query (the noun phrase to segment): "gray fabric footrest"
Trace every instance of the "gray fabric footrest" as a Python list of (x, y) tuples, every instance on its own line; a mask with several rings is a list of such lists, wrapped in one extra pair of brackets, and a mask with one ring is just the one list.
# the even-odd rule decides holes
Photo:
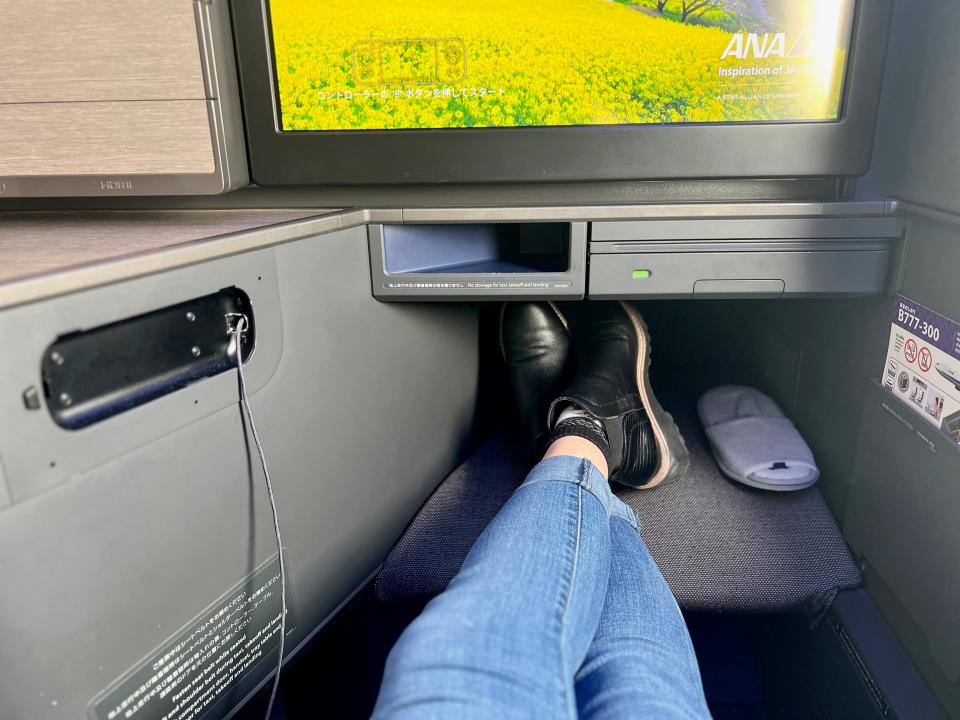
[(375, 590), (380, 601), (425, 600), (443, 591), (460, 568), (470, 548), (525, 476), (528, 470), (522, 451), (505, 433), (497, 433), (443, 481), (418, 512), (388, 556), (375, 580)]
[(687, 476), (649, 492), (626, 489), (617, 493), (636, 512), (644, 539), (682, 608), (703, 611), (769, 612), (800, 611), (815, 615), (826, 610), (839, 591), (859, 586), (862, 578), (833, 515), (816, 486), (786, 494), (755, 489), (726, 478), (716, 464), (691, 402), (688, 411), (673, 414), (687, 443), (691, 462)]
[[(667, 409), (683, 409), (673, 413), (690, 449), (691, 467), (687, 476), (648, 492), (624, 488), (616, 493), (636, 512), (644, 539), (682, 608), (699, 611), (756, 612), (796, 611), (816, 615), (827, 609), (838, 591), (859, 586), (861, 577), (831, 512), (816, 486), (792, 493), (775, 493), (752, 489), (724, 478), (715, 463), (691, 402)], [(459, 569), (470, 547), (525, 475), (527, 468), (519, 451), (502, 433), (493, 437), (436, 489), (388, 556), (376, 580), (376, 593), (382, 601), (425, 600), (442, 591)]]

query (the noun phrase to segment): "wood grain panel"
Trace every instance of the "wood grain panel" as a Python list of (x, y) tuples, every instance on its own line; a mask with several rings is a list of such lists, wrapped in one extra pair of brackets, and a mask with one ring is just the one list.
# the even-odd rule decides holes
[(46, 212), (0, 212), (0, 284), (159, 250), (186, 243), (316, 215), (318, 211), (300, 210), (265, 210), (215, 211), (130, 211), (50, 213)]
[(192, 0), (1, 0), (0, 5), (0, 46), (3, 58), (0, 73), (0, 103), (169, 99), (202, 99), (205, 93), (194, 7)]
[(184, 174), (212, 173), (214, 169), (213, 145), (209, 127), (208, 100), (187, 100), (183, 101), (154, 101), (62, 103), (48, 103), (17, 105), (0, 105), (0, 176)]

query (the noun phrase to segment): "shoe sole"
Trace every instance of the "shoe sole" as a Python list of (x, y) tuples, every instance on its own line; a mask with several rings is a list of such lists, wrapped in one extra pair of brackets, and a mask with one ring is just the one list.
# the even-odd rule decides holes
[(671, 415), (663, 409), (650, 387), (649, 378), (649, 370), (651, 362), (651, 354), (648, 341), (649, 335), (645, 324), (637, 311), (625, 302), (618, 301), (632, 323), (637, 339), (637, 348), (636, 379), (642, 402), (650, 419), (658, 449), (660, 460), (656, 471), (644, 485), (632, 486), (638, 489), (650, 489), (681, 476), (685, 474), (689, 467), (689, 454), (684, 440)]

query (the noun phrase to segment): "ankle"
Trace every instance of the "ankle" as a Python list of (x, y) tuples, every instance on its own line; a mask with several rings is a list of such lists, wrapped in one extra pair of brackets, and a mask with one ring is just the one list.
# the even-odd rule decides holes
[(551, 433), (549, 440), (553, 441), (566, 437), (577, 437), (586, 441), (600, 450), (603, 455), (606, 466), (605, 476), (615, 471), (617, 460), (613, 455), (609, 438), (602, 422), (581, 406), (573, 402), (565, 402), (562, 398), (555, 401), (551, 409), (550, 429)]
[(573, 457), (587, 460), (593, 464), (606, 480), (609, 473), (607, 461), (603, 451), (598, 445), (583, 437), (575, 435), (567, 435), (555, 439), (550, 445), (544, 455), (544, 460), (554, 457), (562, 456)]

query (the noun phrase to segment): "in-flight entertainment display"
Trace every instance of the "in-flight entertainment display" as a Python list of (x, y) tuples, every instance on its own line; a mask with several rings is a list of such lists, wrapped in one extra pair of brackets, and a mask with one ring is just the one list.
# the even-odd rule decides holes
[(856, 0), (470, 0), (268, 0), (281, 131), (291, 132), (576, 126), (829, 121), (838, 120)]

